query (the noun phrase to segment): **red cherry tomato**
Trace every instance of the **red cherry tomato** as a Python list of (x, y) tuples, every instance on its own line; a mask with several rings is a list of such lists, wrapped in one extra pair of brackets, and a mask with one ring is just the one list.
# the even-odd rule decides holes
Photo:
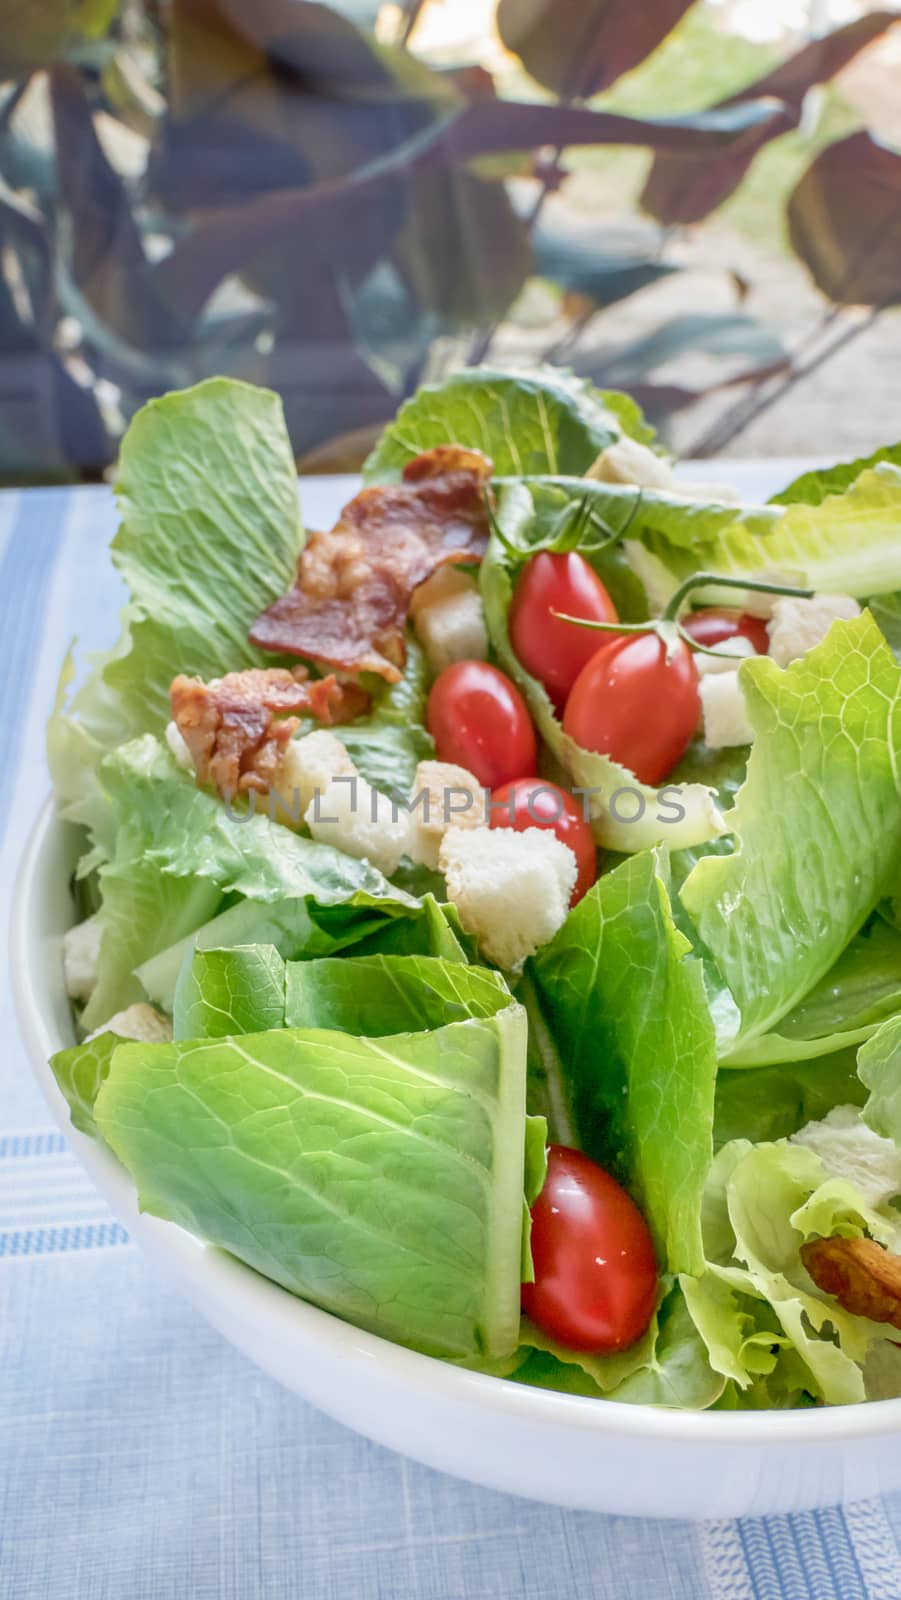
[(600, 650), (581, 672), (569, 695), (563, 718), (564, 731), (585, 749), (605, 754), (629, 769), (644, 784), (657, 784), (672, 770), (687, 748), (697, 728), (701, 712), (697, 672), (689, 646), (678, 640), (667, 660), (667, 646), (656, 633), (625, 635)]
[(576, 552), (564, 553), (539, 552), (527, 561), (518, 580), (509, 612), (510, 637), (516, 656), (528, 672), (543, 684), (559, 712), (569, 691), (583, 667), (609, 637), (589, 629), (582, 629), (551, 614), (556, 611), (594, 621), (616, 622), (619, 616), (605, 587), (584, 558)]
[(575, 905), (595, 882), (597, 863), (597, 849), (590, 825), (585, 819), (582, 805), (558, 786), (539, 778), (530, 778), (505, 785), (494, 792), (491, 799), (490, 828), (510, 828), (519, 832), (534, 827), (550, 828), (575, 854), (578, 870), (570, 904)]
[(438, 760), (461, 765), (474, 774), (481, 784), (491, 789), (535, 773), (537, 761), (536, 739), (528, 709), (518, 689), (506, 675), (481, 660), (458, 662), (441, 671), (431, 689), (427, 709), (427, 725), (435, 741)]
[(657, 1264), (649, 1228), (631, 1198), (609, 1174), (578, 1150), (552, 1145), (548, 1152), (548, 1172), (545, 1184), (532, 1209), (531, 1247), (536, 1281), (522, 1286), (522, 1309), (544, 1332), (569, 1348), (607, 1354), (627, 1348), (641, 1336), (651, 1320), (657, 1299)]
[(707, 608), (695, 612), (682, 620), (686, 631), (699, 643), (711, 649), (725, 641), (741, 636), (747, 639), (753, 646), (756, 653), (764, 655), (768, 653), (769, 643), (766, 621), (753, 615), (723, 608)]

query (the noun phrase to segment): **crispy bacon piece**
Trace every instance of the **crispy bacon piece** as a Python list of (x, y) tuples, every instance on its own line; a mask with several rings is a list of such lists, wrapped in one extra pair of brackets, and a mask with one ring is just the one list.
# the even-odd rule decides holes
[(493, 466), (480, 452), (444, 444), (423, 453), (406, 464), (401, 483), (366, 488), (348, 503), (331, 533), (313, 533), (300, 557), (295, 587), (260, 614), (250, 630), (250, 641), (264, 650), (301, 656), (348, 672), (369, 671), (395, 683), (406, 660), (403, 631), (413, 590), (444, 563), (480, 561), (488, 544), (489, 526), (484, 497)]
[(835, 1298), (845, 1310), (876, 1322), (889, 1324), (901, 1331), (901, 1257), (888, 1251), (878, 1243), (863, 1237), (850, 1239), (836, 1236), (808, 1241), (801, 1248), (801, 1257), (806, 1270), (818, 1287)]
[(253, 789), (265, 793), (275, 784), (285, 747), (300, 725), (300, 714), (311, 715), (326, 725), (350, 720), (368, 707), (368, 696), (355, 685), (340, 684), (334, 675), (311, 681), (305, 667), (243, 670), (209, 682), (180, 675), (171, 682), (170, 697), (173, 718), (191, 754), (198, 782), (214, 784), (220, 791), (231, 795)]

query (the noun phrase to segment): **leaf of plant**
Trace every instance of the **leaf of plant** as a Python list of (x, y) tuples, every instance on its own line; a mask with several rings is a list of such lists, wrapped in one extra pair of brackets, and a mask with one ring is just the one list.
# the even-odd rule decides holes
[(702, 1269), (700, 1202), (711, 1156), (716, 1058), (713, 1026), (706, 998), (701, 964), (689, 955), (690, 943), (674, 925), (665, 877), (666, 865), (656, 852), (644, 852), (603, 876), (570, 914), (560, 932), (533, 960), (534, 975), (568, 1076), (576, 1124), (586, 1151), (621, 1179), (644, 1207), (666, 1270), (696, 1273)]
[(873, 619), (865, 614), (851, 622), (834, 624), (825, 641), (783, 671), (765, 657), (741, 664), (739, 673), (756, 739), (751, 751), (745, 783), (727, 820), (739, 843), (733, 855), (701, 858), (683, 885), (680, 896), (742, 1013), (740, 1042), (759, 1038), (795, 1007), (833, 965), (881, 899), (892, 890), (901, 866), (901, 780), (896, 766), (901, 727), (901, 672)]
[(525, 1098), (525, 1016), (512, 1002), (496, 1016), (447, 1025), (435, 1031), (370, 1042), (326, 1030), (279, 1030), (227, 1040), (118, 1047), (95, 1104), (96, 1125), (136, 1181), (141, 1208), (171, 1220), (231, 1252), (280, 1285), (375, 1333), (436, 1356), (501, 1358), (513, 1352), (518, 1340), (523, 1207)]
[(420, 305), (457, 327), (502, 319), (533, 270), (533, 256), (528, 229), (514, 209), (503, 182), (489, 182), (471, 175), (464, 167), (446, 166), (413, 174), (409, 186), (409, 205), (404, 225), (391, 250)]
[(853, 485), (863, 472), (884, 462), (901, 468), (901, 445), (888, 445), (878, 449), (869, 456), (823, 468), (814, 469), (799, 476), (782, 492), (771, 497), (770, 503), (788, 505), (800, 502), (812, 506), (817, 506), (830, 496), (842, 493)]
[(285, 1027), (285, 963), (274, 946), (262, 942), (228, 949), (195, 949), (191, 970), (192, 984), (184, 990), (184, 1003), (176, 1005), (173, 1023), (175, 1040), (214, 1038), (279, 1029)]
[(665, 151), (656, 156), (640, 199), (641, 206), (665, 226), (687, 225), (703, 220), (737, 189), (757, 154), (771, 139), (791, 130), (800, 120), (805, 96), (815, 85), (827, 82), (898, 18), (894, 11), (874, 11), (823, 37), (812, 40), (784, 62), (719, 104), (720, 110), (771, 97), (783, 104), (769, 124), (762, 123), (746, 144), (696, 160)]
[(545, 227), (535, 233), (535, 266), (538, 273), (567, 290), (586, 297), (605, 307), (631, 296), (645, 287), (681, 270), (678, 266), (651, 256), (608, 253), (598, 250), (596, 242), (588, 243), (568, 234), (553, 234)]
[(693, 0), (657, 0), (656, 4), (637, 7), (628, 0), (500, 0), (497, 15), (497, 29), (506, 48), (519, 56), (528, 73), (545, 88), (565, 98), (588, 98), (610, 87), (624, 73), (632, 70), (648, 57), (688, 11)]
[(75, 282), (92, 307), (114, 331), (135, 345), (166, 347), (180, 342), (184, 327), (163, 300), (151, 278), (141, 236), (124, 184), (109, 162), (99, 142), (81, 80), (74, 68), (56, 65), (49, 76), (61, 204), (69, 216), (71, 233), (71, 270)]
[(787, 213), (791, 245), (810, 272), (818, 288), (834, 304), (884, 306), (901, 303), (901, 154), (873, 138), (866, 130), (860, 130), (828, 146), (816, 156), (791, 195)]
[(869, 1092), (864, 1111), (864, 1119), (877, 1133), (901, 1143), (901, 1017), (893, 1017), (884, 1023), (881, 1029), (861, 1047), (858, 1056), (858, 1071), (861, 1082)]
[(732, 1069), (721, 1065), (717, 1075), (714, 1144), (716, 1150), (735, 1139), (744, 1139), (754, 1144), (789, 1137), (808, 1122), (822, 1119), (837, 1105), (862, 1105), (866, 1094), (857, 1073), (857, 1053), (854, 1046), (814, 1060), (786, 1062), (749, 1069)]
[(453, 442), (480, 449), (492, 460), (497, 476), (534, 472), (566, 472), (584, 474), (602, 450), (620, 435), (620, 421), (606, 406), (606, 397), (583, 380), (575, 380), (553, 368), (514, 375), (486, 368), (460, 370), (441, 384), (424, 386), (402, 406), (364, 467), (368, 481), (389, 481), (399, 478), (407, 460), (436, 444)]
[(709, 154), (714, 149), (743, 149), (759, 140), (761, 129), (785, 121), (782, 111), (774, 111), (772, 101), (756, 102), (686, 117), (643, 118), (573, 107), (485, 99), (473, 101), (432, 123), (349, 173), (312, 184), (263, 194), (241, 206), (224, 206), (181, 239), (154, 271), (160, 289), (185, 316), (197, 315), (221, 279), (270, 246), (279, 246), (302, 226), (307, 248), (331, 260), (335, 238), (347, 233), (347, 216), (353, 214), (355, 229), (364, 226), (370, 215), (380, 216), (389, 198), (408, 183), (414, 170), (473, 160), (478, 157), (557, 144), (596, 146), (610, 144), (673, 148)]
[(510, 1004), (510, 993), (501, 975), (486, 968), (425, 956), (381, 955), (345, 956), (289, 963), (286, 972), (285, 1025), (290, 1028), (330, 1028), (374, 1038), (403, 1033), (433, 1030), (452, 1022), (492, 1016)]
[(40, 4), (19, 2), (4, 9), (4, 24), (0, 41), (0, 79), (13, 78), (46, 68), (49, 63), (74, 52), (88, 40), (102, 37), (119, 11), (119, 0), (41, 0)]

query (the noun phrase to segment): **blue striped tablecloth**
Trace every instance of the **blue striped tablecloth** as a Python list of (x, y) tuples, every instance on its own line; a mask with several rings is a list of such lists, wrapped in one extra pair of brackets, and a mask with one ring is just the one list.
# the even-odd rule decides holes
[[(5, 975), (0, 980), (3, 1049), (0, 1055), (0, 1600), (594, 1600), (901, 1600), (901, 1498), (822, 1513), (736, 1522), (666, 1523), (569, 1512), (491, 1493), (420, 1468), (352, 1434), (273, 1384), (210, 1330), (146, 1265), (77, 1166), (31, 1081)], [(120, 593), (104, 548), (115, 526), (112, 499), (106, 490), (0, 493), (0, 896), (7, 902), (26, 834), (47, 789), (42, 736), (61, 655), (74, 632), (92, 646), (112, 639)]]

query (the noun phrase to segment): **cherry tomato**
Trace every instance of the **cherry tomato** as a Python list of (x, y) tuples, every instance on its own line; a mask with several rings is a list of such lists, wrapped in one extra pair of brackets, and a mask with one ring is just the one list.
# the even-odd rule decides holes
[(753, 615), (723, 608), (708, 608), (697, 611), (682, 619), (686, 631), (699, 643), (709, 648), (713, 648), (725, 641), (741, 636), (747, 639), (753, 646), (756, 653), (764, 655), (768, 653), (769, 643), (766, 621)]
[(584, 558), (576, 552), (564, 553), (539, 552), (527, 561), (517, 583), (509, 613), (510, 637), (516, 656), (528, 672), (545, 686), (559, 713), (580, 670), (610, 636), (588, 629), (582, 629), (553, 616), (554, 610), (593, 621), (616, 622), (619, 616), (605, 587)]
[(481, 660), (458, 662), (442, 670), (432, 686), (427, 707), (427, 725), (435, 741), (438, 760), (461, 765), (474, 774), (481, 784), (492, 789), (535, 773), (537, 761), (536, 739), (529, 712), (519, 690), (505, 674)]
[(657, 1299), (657, 1266), (653, 1244), (645, 1219), (629, 1196), (609, 1174), (578, 1150), (553, 1145), (549, 1148), (547, 1181), (532, 1208), (531, 1248), (536, 1281), (522, 1286), (522, 1309), (544, 1332), (569, 1348), (607, 1354), (627, 1348), (641, 1336), (651, 1320)]
[(689, 646), (678, 640), (667, 660), (667, 645), (656, 633), (625, 635), (600, 650), (581, 672), (567, 699), (563, 720), (564, 729), (582, 748), (607, 755), (629, 769), (644, 784), (657, 784), (673, 769), (687, 748), (697, 728), (701, 712), (697, 672)]
[(575, 854), (578, 870), (570, 904), (575, 905), (595, 882), (597, 863), (597, 850), (591, 827), (585, 819), (581, 804), (559, 787), (540, 778), (527, 778), (503, 786), (492, 794), (490, 828), (510, 828), (519, 832), (534, 827), (549, 828)]

